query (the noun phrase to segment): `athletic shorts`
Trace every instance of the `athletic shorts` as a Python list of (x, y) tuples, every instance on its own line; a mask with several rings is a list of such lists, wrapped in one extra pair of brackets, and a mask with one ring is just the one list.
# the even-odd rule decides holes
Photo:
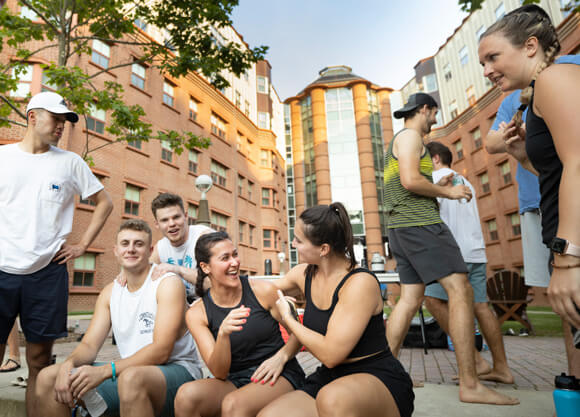
[[(298, 389), (302, 388), (304, 384), (305, 376), (303, 369), (295, 358), (294, 358), (287, 362), (280, 376), (285, 378), (292, 385), (294, 389)], [(233, 372), (228, 375), (227, 380), (233, 383), (236, 388), (240, 388), (252, 382), (251, 377), (259, 366), (254, 366), (245, 369)]]
[[(474, 296), (474, 303), (488, 303), (486, 280), (486, 263), (466, 263), (468, 271), (468, 278), (470, 283), (473, 288)], [(436, 298), (441, 300), (448, 301), (448, 296), (444, 288), (438, 283), (434, 283), (426, 287), (425, 292), (425, 296)]]
[(387, 388), (393, 397), (398, 407), (401, 417), (407, 417), (411, 416), (414, 408), (414, 396), (411, 378), (397, 359), (388, 350), (372, 356), (352, 363), (341, 364), (333, 368), (329, 368), (323, 365), (319, 366), (314, 373), (307, 377), (304, 387), (300, 390), (304, 391), (314, 399), (323, 387), (337, 379), (350, 375), (364, 373), (372, 375), (379, 379)]
[(50, 263), (46, 267), (34, 273), (23, 275), (11, 274), (0, 270), (0, 344), (5, 344), (17, 316), (19, 315), (22, 329), (27, 341), (33, 343), (40, 343), (57, 339), (67, 335), (67, 311), (69, 279), (66, 264)]
[[(193, 381), (193, 377), (185, 367), (175, 363), (156, 366), (163, 372), (166, 383), (166, 390), (165, 401), (161, 415), (163, 417), (174, 417), (174, 400), (180, 386), (185, 383)], [(118, 392), (118, 380), (107, 379), (97, 387), (97, 391), (107, 404), (107, 409), (104, 414), (106, 416), (118, 416), (120, 412), (120, 402)], [(107, 363), (95, 363), (94, 366), (101, 366)]]
[(391, 250), (397, 262), (397, 270), (401, 284), (430, 284), (454, 273), (467, 273), (468, 271), (458, 246), (448, 227), (444, 223), (432, 224), (434, 225), (406, 227), (388, 229), (388, 237)]
[(550, 275), (547, 266), (549, 262), (550, 252), (546, 245), (542, 242), (541, 215), (534, 211), (529, 211), (520, 215), (521, 223), (522, 242), (524, 267), (524, 278), (527, 286), (549, 287)]

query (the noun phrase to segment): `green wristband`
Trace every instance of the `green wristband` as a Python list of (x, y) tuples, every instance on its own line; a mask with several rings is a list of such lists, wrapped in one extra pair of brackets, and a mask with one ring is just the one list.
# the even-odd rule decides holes
[(112, 372), (112, 376), (111, 378), (114, 383), (116, 380), (116, 369), (115, 364), (112, 360), (110, 363), (111, 364)]

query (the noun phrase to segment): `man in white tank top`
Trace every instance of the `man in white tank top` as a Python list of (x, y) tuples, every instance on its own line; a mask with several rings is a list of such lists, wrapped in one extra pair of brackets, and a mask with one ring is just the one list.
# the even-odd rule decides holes
[(155, 246), (151, 261), (160, 266), (153, 272), (152, 279), (154, 280), (167, 273), (173, 273), (179, 275), (183, 280), (186, 290), (188, 301), (192, 303), (195, 298), (195, 287), (197, 276), (197, 264), (195, 258), (195, 246), (199, 237), (205, 233), (214, 232), (211, 228), (201, 225), (188, 225), (188, 218), (185, 212), (182, 197), (169, 193), (162, 193), (153, 200), (151, 206), (155, 221), (155, 225), (164, 236)]
[[(201, 377), (200, 364), (194, 342), (185, 325), (184, 316), (186, 306), (182, 281), (175, 274), (166, 274), (153, 282), (152, 276), (157, 266), (148, 264), (153, 250), (151, 243), (151, 229), (143, 220), (128, 220), (121, 225), (114, 250), (127, 285), (122, 286), (116, 280), (104, 288), (98, 298), (90, 325), (80, 344), (64, 362), (44, 369), (38, 377), (37, 388), (39, 407), (45, 416), (70, 416), (71, 410), (80, 400), (94, 417), (102, 414), (151, 416), (158, 415), (172, 415), (174, 397), (180, 385)], [(94, 362), (112, 327), (121, 359), (100, 365)]]

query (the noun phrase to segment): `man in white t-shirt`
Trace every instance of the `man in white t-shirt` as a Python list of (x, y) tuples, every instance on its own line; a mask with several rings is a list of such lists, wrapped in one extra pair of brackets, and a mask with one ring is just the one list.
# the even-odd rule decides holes
[[(453, 174), (466, 185), (470, 188), (473, 198), (467, 202), (438, 198), (441, 218), (447, 224), (457, 243), (468, 269), (468, 277), (474, 293), (474, 312), (486, 341), (489, 345), (493, 361), (493, 370), (481, 356), (479, 352), (475, 351), (477, 372), (480, 379), (513, 384), (514, 378), (508, 366), (502, 337), (499, 324), (494, 314), (490, 309), (488, 303), (486, 281), (486, 264), (485, 243), (481, 227), (474, 189), (469, 181), (450, 168), (452, 160), (452, 153), (446, 146), (438, 142), (432, 142), (426, 145), (432, 159), (434, 170), (432, 174), (435, 184), (442, 178)], [(449, 312), (447, 304), (448, 298), (447, 293), (439, 284), (435, 283), (426, 287), (425, 294), (425, 302), (426, 306), (444, 330), (448, 333)]]
[(197, 277), (197, 265), (195, 257), (195, 246), (199, 237), (203, 234), (213, 232), (211, 228), (201, 225), (188, 225), (188, 218), (185, 212), (182, 198), (176, 194), (162, 193), (153, 200), (151, 206), (156, 226), (164, 236), (155, 246), (151, 261), (159, 265), (153, 275), (153, 280), (165, 273), (170, 272), (181, 276), (184, 281), (188, 301), (192, 302), (195, 298), (195, 288)]
[[(116, 280), (105, 287), (98, 297), (91, 323), (80, 344), (64, 362), (43, 369), (38, 377), (37, 388), (40, 409), (43, 416), (70, 416), (72, 408), (81, 401), (92, 416), (97, 417), (105, 412), (109, 415), (173, 416), (173, 401), (177, 391), (182, 384), (202, 377), (201, 367), (193, 339), (185, 325), (185, 314), (186, 304), (183, 296), (184, 288), (180, 278), (170, 272), (153, 281), (151, 277), (157, 266), (148, 263), (152, 252), (151, 230), (145, 221), (132, 219), (124, 222), (118, 232), (114, 251), (126, 283), (123, 287)], [(121, 359), (105, 363), (94, 363), (98, 353), (112, 328)]]
[[(29, 372), (26, 399), (27, 415), (38, 415), (33, 412), (34, 386), (38, 372), (50, 362), (53, 343), (55, 339), (66, 336), (67, 306), (69, 280), (65, 263), (82, 255), (99, 232), (112, 209), (111, 198), (80, 156), (56, 147), (63, 133), (66, 121), (78, 122), (78, 115), (68, 109), (63, 98), (56, 93), (44, 92), (34, 96), (27, 105), (27, 128), (22, 142), (0, 146), (0, 358), (4, 353), (7, 337), (18, 314), (26, 340), (26, 355)], [(90, 223), (78, 243), (74, 244), (66, 240), (72, 228), (76, 194), (95, 203)]]

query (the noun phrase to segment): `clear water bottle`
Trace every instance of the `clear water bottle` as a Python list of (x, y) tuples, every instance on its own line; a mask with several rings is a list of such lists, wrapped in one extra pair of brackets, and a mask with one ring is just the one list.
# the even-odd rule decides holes
[(92, 417), (97, 417), (103, 415), (107, 409), (107, 405), (105, 401), (101, 395), (97, 392), (96, 388), (94, 388), (85, 393), (81, 398), (85, 405), (85, 407)]
[[(456, 173), (452, 178), (452, 185), (454, 186), (459, 185), (463, 185), (466, 183), (461, 175)], [(463, 204), (467, 203), (467, 199), (463, 198), (459, 199), (459, 203)]]
[(564, 372), (560, 376), (555, 376), (555, 384), (556, 388), (553, 393), (553, 395), (556, 412), (556, 417), (578, 417), (580, 410), (580, 381), (573, 376), (567, 376)]

